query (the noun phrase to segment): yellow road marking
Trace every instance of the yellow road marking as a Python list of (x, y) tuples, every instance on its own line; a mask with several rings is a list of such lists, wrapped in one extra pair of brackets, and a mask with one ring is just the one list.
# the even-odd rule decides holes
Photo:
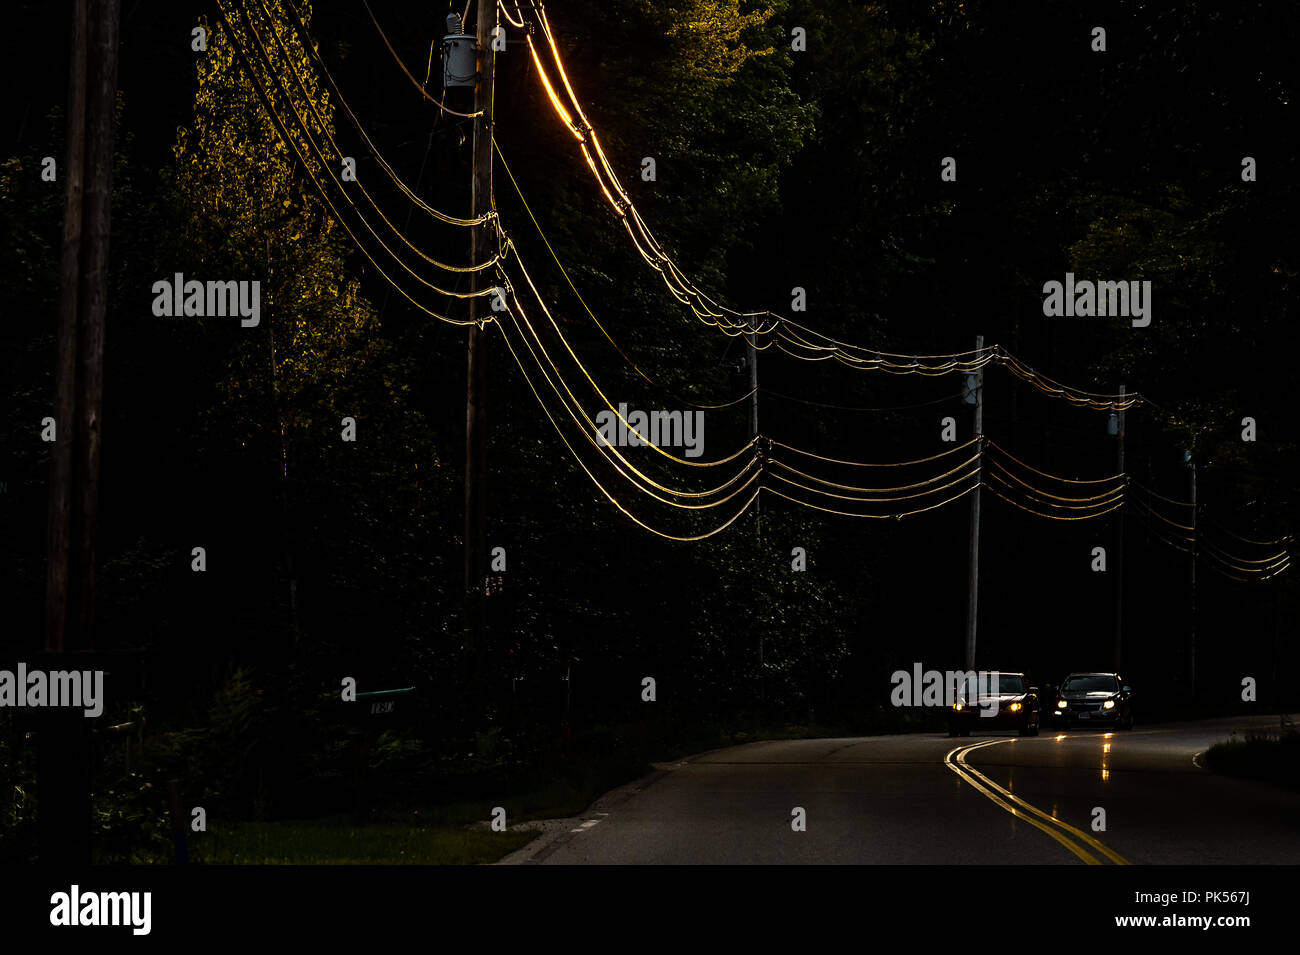
[(966, 782), (1001, 808), (1042, 830), (1089, 865), (1104, 864), (1074, 839), (1078, 839), (1116, 864), (1127, 865), (1128, 861), (1088, 833), (1045, 813), (996, 783), (967, 763), (966, 756), (974, 750), (1001, 743), (1016, 742), (1014, 738), (988, 740), (957, 746), (945, 756), (945, 765)]

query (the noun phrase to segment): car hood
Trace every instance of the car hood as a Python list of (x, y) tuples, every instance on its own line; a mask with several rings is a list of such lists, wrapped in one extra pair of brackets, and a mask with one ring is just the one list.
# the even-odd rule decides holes
[(1118, 691), (1111, 690), (1078, 691), (1072, 690), (1069, 690), (1060, 692), (1060, 698), (1068, 700), (1103, 700), (1111, 698), (1117, 695)]

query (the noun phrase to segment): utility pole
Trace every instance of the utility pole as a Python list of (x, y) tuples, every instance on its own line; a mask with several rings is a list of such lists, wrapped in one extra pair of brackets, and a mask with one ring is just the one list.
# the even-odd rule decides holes
[[(56, 373), (56, 438), (51, 461), (46, 612), (46, 652), (56, 654), (91, 650), (94, 640), (96, 546), (101, 444), (104, 342), (110, 229), (119, 16), (118, 0), (76, 0), (74, 5), (67, 131), (68, 152), (63, 171), (66, 181)], [(38, 836), (42, 862), (82, 865), (90, 861), (90, 744), (86, 720), (79, 710), (56, 708), (42, 713), (38, 733)]]
[[(759, 434), (758, 413), (758, 362), (757, 333), (756, 329), (749, 334), (749, 352), (748, 357), (751, 389), (750, 416), (750, 428), (752, 436), (757, 440)], [(758, 522), (758, 531), (761, 539), (761, 515), (759, 498), (755, 498), (755, 511)]]
[(55, 410), (56, 440), (52, 449), (47, 550), (46, 650), (61, 653), (66, 645), (70, 618), (75, 621), (73, 590), (72, 540), (75, 526), (73, 515), (73, 468), (77, 415), (76, 411), (82, 228), (84, 194), (85, 112), (88, 30), (87, 0), (77, 0), (74, 6), (67, 126), (67, 154), (62, 172), (65, 180), (65, 209), (61, 263)]
[[(1114, 643), (1113, 664), (1116, 672), (1122, 672), (1123, 591), (1124, 521), (1126, 498), (1117, 510), (1117, 538), (1114, 564), (1116, 573), (1115, 602)], [(1124, 403), (1126, 391), (1125, 385), (1121, 384), (1118, 389), (1119, 403), (1116, 414), (1116, 433), (1118, 441), (1117, 465), (1119, 474), (1125, 475), (1125, 418)], [(1124, 492), (1127, 496), (1127, 478), (1124, 476)]]
[[(485, 298), (478, 296), (469, 299), (471, 324), (468, 331), (467, 370), (465, 508), (465, 566), (464, 573), (466, 624), (464, 650), (478, 671), (483, 651), (486, 556), (484, 499), (486, 410), (486, 328), (482, 323), (491, 316), (490, 306), (484, 307)], [(477, 43), (478, 65), (474, 112), (480, 113), (473, 124), (471, 216), (477, 218), (493, 211), (492, 160), (495, 55), (492, 44), (498, 4), (489, 0), (477, 0)], [(471, 228), (471, 262), (477, 266), (491, 256), (496, 221), (491, 219)], [(489, 269), (471, 273), (471, 291), (482, 292), (487, 286)]]
[[(978, 482), (972, 492), (969, 574), (969, 596), (965, 648), (965, 669), (969, 671), (975, 668), (977, 628), (979, 572), (979, 543), (981, 500), (981, 486)], [(973, 375), (968, 400), (973, 399), (974, 409), (973, 433), (977, 441), (977, 452), (980, 456), (976, 474), (982, 481), (983, 427), (983, 370), (982, 365)], [(976, 343), (977, 359), (984, 348), (984, 336), (979, 334)]]
[(1189, 453), (1192, 540), (1189, 565), (1190, 581), (1190, 629), (1189, 652), (1189, 699), (1194, 702), (1196, 694), (1196, 567), (1198, 554), (1197, 477), (1197, 466), (1194, 448)]
[[(756, 442), (758, 438), (758, 367), (757, 330), (750, 332), (748, 356), (751, 389), (750, 416), (750, 431)], [(763, 638), (761, 630), (758, 637), (758, 668), (760, 721), (762, 707), (765, 701), (764, 672), (764, 653)], [(757, 536), (761, 542), (761, 495), (754, 499)]]
[(1278, 660), (1280, 647), (1281, 625), (1281, 589), (1279, 584), (1275, 579), (1271, 586), (1273, 590), (1275, 609), (1275, 627), (1273, 653), (1273, 659), (1271, 671), (1270, 686), (1272, 692), (1277, 695), (1268, 702), (1277, 707), (1279, 715), (1279, 732), (1285, 732), (1285, 711), (1282, 698), (1279, 691), (1278, 672)]

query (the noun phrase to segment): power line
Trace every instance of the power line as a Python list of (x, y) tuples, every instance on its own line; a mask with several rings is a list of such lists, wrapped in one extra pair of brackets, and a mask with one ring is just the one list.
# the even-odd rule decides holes
[[(294, 6), (292, 0), (285, 0), (285, 5), (291, 15), (301, 43), (323, 75), (332, 93), (370, 153), (389, 177), (406, 196), (420, 209), (441, 222), (462, 227), (473, 227), (484, 223), (489, 217), (456, 217), (443, 212), (427, 204), (398, 176), (372, 141), (350, 107), (311, 38), (305, 22)], [(469, 114), (464, 118), (475, 118)]]
[(332, 216), (380, 275), (421, 311), (441, 321), (457, 325), (468, 325), (472, 322), (455, 319), (435, 311), (420, 303), (388, 275), (365, 247), (361, 244), (331, 200), (315, 174), (308, 159), (302, 152), (275, 109), (252, 68), (240, 43), (235, 38), (236, 32), (226, 16), (223, 6), (218, 4), (218, 14), (231, 41), (232, 49), (243, 66), (253, 88), (281, 136), (283, 142), (292, 150), (295, 157), (313, 183)]
[(835, 464), (858, 467), (893, 467), (906, 466), (929, 462), (958, 452), (977, 442), (980, 438), (973, 438), (964, 443), (927, 457), (902, 462), (882, 463), (853, 461), (833, 458), (800, 449), (774, 439), (770, 442), (773, 447), (778, 447), (811, 458)]
[[(988, 470), (983, 470), (983, 446), (961, 464), (926, 480), (890, 488), (867, 488), (835, 482), (791, 467), (778, 459), (763, 457), (763, 442), (820, 462), (853, 467), (904, 467), (938, 460), (968, 447), (979, 438), (930, 457), (905, 462), (873, 463), (830, 458), (755, 435), (747, 445), (725, 458), (708, 462), (691, 461), (668, 453), (635, 430), (609, 400), (568, 343), (515, 249), (519, 270), (565, 349), (604, 403), (642, 444), (652, 447), (673, 463), (705, 468), (729, 463), (749, 453), (737, 474), (719, 486), (702, 491), (685, 491), (665, 486), (637, 469), (613, 446), (592, 436), (595, 429), (527, 316), (504, 272), (501, 276), (515, 309), (506, 304), (511, 326), (519, 335), (541, 373), (589, 442), (632, 486), (661, 502), (689, 510), (704, 510), (729, 502), (756, 484), (752, 495), (728, 520), (702, 535), (682, 536), (664, 533), (635, 517), (605, 489), (580, 459), (540, 395), (504, 324), (489, 317), (483, 321), (499, 325), (512, 355), (547, 416), (575, 458), (609, 500), (640, 525), (672, 540), (700, 540), (726, 529), (765, 489), (802, 506), (829, 513), (860, 517), (896, 518), (935, 509), (985, 485), (1003, 501), (1040, 516), (1056, 520), (1083, 520), (1101, 516), (1122, 506), (1128, 498), (1129, 479), (1124, 473), (1096, 479), (1066, 478), (1034, 468), (989, 440), (988, 449), (1041, 478), (1073, 485), (1097, 485), (1119, 482), (1117, 486), (1093, 495), (1061, 495), (1042, 489), (993, 459)], [(586, 161), (644, 259), (663, 275), (671, 293), (705, 320), (731, 337), (752, 334), (759, 350), (774, 346), (804, 361), (833, 359), (852, 367), (901, 374), (936, 375), (977, 370), (990, 362), (1004, 365), (1012, 374), (1046, 394), (1064, 399), (1078, 406), (1123, 411), (1142, 401), (1158, 406), (1138, 394), (1112, 395), (1065, 386), (1038, 372), (997, 346), (941, 355), (913, 355), (890, 353), (842, 342), (770, 312), (739, 312), (718, 304), (691, 284), (654, 238), (622, 188), (569, 83), (542, 7), (534, 3), (560, 78), (579, 119), (567, 111), (546, 75), (530, 35), (528, 41), (538, 73), (554, 106), (579, 141)], [(218, 11), (235, 52), (249, 77), (252, 86), (284, 142), (303, 167), (336, 221), (384, 278), (418, 308), (439, 319), (460, 325), (473, 324), (448, 318), (421, 305), (386, 274), (348, 226), (317, 175), (313, 163), (329, 167), (307, 121), (295, 105), (250, 13), (240, 2), (248, 34), (291, 113), (308, 151), (304, 153), (247, 57), (247, 52), (220, 4)], [(1263, 558), (1244, 558), (1227, 550), (1190, 525), (1179, 524), (1135, 498), (1139, 515), (1157, 537), (1196, 556), (1205, 555), (1215, 569), (1255, 575), (1235, 579), (1268, 579), (1290, 566), (1290, 554), (1285, 549)], [(858, 513), (823, 507), (762, 483), (764, 474), (806, 493), (864, 504), (887, 504), (934, 495), (975, 478), (971, 486), (943, 501), (921, 508), (882, 515)], [(343, 98), (307, 35), (305, 22), (290, 5), (305, 48), (310, 50), (351, 121), (380, 163), (408, 197), (435, 216), (454, 225), (480, 225), (497, 218), (494, 211), (474, 219), (451, 218), (422, 203), (384, 161)], [(344, 155), (332, 135), (330, 122), (318, 110), (264, 2), (258, 3), (292, 76), (325, 138), (340, 157)], [(492, 143), (539, 234), (574, 293), (597, 326), (633, 369), (652, 385), (656, 385), (613, 340), (582, 297), (528, 205), (496, 142)], [(451, 272), (474, 272), (498, 265), (513, 244), (503, 230), (498, 230), (498, 255), (487, 262), (467, 268), (444, 265), (426, 255), (391, 223), (361, 184), (360, 190), (390, 229), (427, 262)], [(387, 253), (420, 282), (442, 294), (464, 299), (495, 293), (493, 288), (474, 293), (446, 292), (419, 276), (383, 242), (334, 174), (330, 174), (354, 212)], [(848, 408), (772, 392), (777, 397), (840, 410), (902, 410), (936, 404), (956, 396), (890, 409)], [(1148, 517), (1157, 519), (1178, 531), (1191, 532), (1179, 536), (1194, 546), (1186, 549), (1149, 523)], [(366, 2), (367, 11), (388, 48), (413, 84), (432, 100), (404, 66)], [(1253, 541), (1219, 526), (1221, 532), (1248, 544), (1271, 547), (1292, 540), (1289, 536), (1280, 541)], [(1134, 482), (1132, 486), (1151, 498), (1183, 508), (1191, 504), (1164, 497)], [(699, 504), (686, 504), (659, 496), (658, 490), (676, 497), (700, 500), (728, 492), (720, 500)], [(768, 469), (768, 465), (820, 486), (810, 486)], [(750, 395), (719, 405), (692, 405), (713, 410), (739, 403)], [(776, 333), (776, 338), (758, 347), (757, 336)], [(1077, 515), (1054, 514), (1041, 509), (1091, 512)], [(471, 119), (482, 114), (457, 113), (437, 105), (447, 113)], [(1028, 507), (1007, 495), (1025, 497), (1038, 507)], [(506, 19), (521, 27), (523, 15), (516, 4), (521, 20)], [(1194, 545), (1199, 541), (1206, 545), (1203, 552)], [(883, 493), (886, 497), (854, 496)]]
[(563, 276), (584, 310), (602, 334), (617, 351), (634, 371), (650, 384), (669, 394), (680, 403), (704, 410), (715, 410), (738, 404), (751, 397), (751, 392), (730, 401), (717, 404), (701, 404), (679, 397), (665, 389), (638, 366), (617, 343), (604, 327), (577, 288), (546, 235), (532, 210), (498, 144), (494, 139), (493, 144), (504, 169), (530, 219)]
[[(540, 293), (532, 281), (520, 257), (516, 254), (513, 259), (518, 265), (526, 283), (541, 307), (544, 314), (572, 359), (597, 394), (623, 425), (627, 427), (640, 440), (649, 444), (645, 435), (636, 432), (604, 393), (573, 350), (555, 320)], [(729, 462), (754, 444), (754, 438), (745, 447), (726, 458), (710, 462), (697, 462), (679, 458), (653, 445), (659, 453), (679, 464), (695, 467), (710, 467)]]
[[(258, 0), (275, 42), (283, 54), (286, 70), (292, 77), (323, 134), (341, 161), (347, 157), (344, 150), (340, 148), (330, 131), (330, 123), (321, 114), (293, 62), (290, 52), (281, 39), (264, 0)], [(469, 273), (491, 268), (500, 260), (496, 257), (468, 266), (448, 265), (427, 255), (406, 237), (387, 217), (366, 189), (362, 181), (357, 179), (356, 184), (367, 201), (393, 233), (409, 248), (427, 262), (442, 270), (454, 273)], [(249, 29), (261, 55), (262, 61), (276, 77), (279, 86), (277, 70), (261, 40), (260, 33), (248, 15), (246, 6), (240, 1)], [(475, 297), (476, 293), (461, 293), (453, 291), (447, 295), (466, 298)], [(302, 120), (302, 130), (311, 141), (310, 127)], [(355, 205), (347, 195), (341, 178), (338, 185), (355, 209)], [(286, 99), (297, 118), (297, 110), (293, 108), (285, 89)], [(317, 154), (323, 159), (323, 151), (317, 147)], [(357, 208), (357, 213), (360, 218), (362, 213)], [(444, 221), (451, 217), (441, 216)], [(322, 160), (322, 166), (329, 165)]]
[[(663, 276), (673, 295), (710, 323), (737, 329), (735, 334), (765, 334), (772, 329), (793, 348), (825, 353), (816, 358), (777, 343), (780, 349), (793, 357), (805, 360), (824, 360), (832, 356), (851, 367), (931, 375), (957, 371), (974, 372), (985, 361), (963, 362), (955, 360), (968, 352), (924, 357), (950, 359), (941, 365), (928, 365), (915, 358), (909, 366), (886, 360), (884, 353), (838, 340), (783, 317), (767, 312), (743, 313), (721, 306), (691, 284), (656, 242), (617, 177), (570, 84), (542, 3), (529, 3), (543, 33), (559, 77), (575, 112), (570, 114), (551, 83), (529, 34), (527, 38), (539, 80), (560, 119), (579, 141), (585, 159), (606, 198), (624, 224), (643, 258)], [(1066, 386), (1047, 377), (992, 345), (989, 352), (1005, 357), (1008, 369), (1044, 393), (1095, 409), (1126, 410), (1143, 400), (1141, 395), (1104, 394)], [(766, 332), (747, 322), (739, 325), (722, 322), (726, 314), (743, 319), (767, 315), (775, 320)], [(789, 331), (796, 328), (828, 344), (820, 345)], [(594, 150), (605, 176), (599, 171), (588, 147)], [(516, 2), (516, 10), (522, 23), (525, 16)], [(851, 354), (855, 351), (876, 356), (872, 358)], [(697, 307), (697, 300), (713, 307)], [(634, 222), (641, 237), (631, 231)]]
[[(275, 88), (284, 99), (295, 120), (304, 140), (312, 154), (312, 158), (323, 168), (329, 169), (332, 181), (338, 186), (344, 200), (350, 205), (357, 217), (388, 255), (420, 283), (446, 297), (465, 299), (491, 294), (491, 288), (481, 292), (463, 292), (443, 289), (427, 280), (410, 268), (402, 258), (389, 248), (347, 193), (342, 181), (317, 144), (308, 123), (295, 105), (289, 91), (282, 83), (276, 66), (262, 42), (260, 35), (242, 0), (238, 0), (249, 34), (257, 48), (261, 63), (275, 80)], [(430, 258), (413, 245), (380, 211), (381, 218), (407, 245), (432, 264), (449, 271), (458, 272), (469, 272), (478, 271), (478, 267), (462, 268), (443, 265)], [(338, 152), (337, 146), (328, 132), (326, 121), (319, 114), (312, 99), (295, 70), (290, 69), (326, 136)], [(272, 104), (267, 108), (275, 114), (278, 126), (285, 130), (284, 121)], [(325, 190), (320, 186), (314, 171), (308, 165), (308, 172), (324, 196)], [(261, 89), (261, 81), (255, 76), (250, 76), (251, 81)], [(333, 203), (326, 196), (326, 201), (333, 207)], [(363, 188), (363, 194), (369, 199)]]
[(546, 405), (505, 332), (505, 323), (492, 323), (501, 331), (511, 354), (543, 411), (574, 459), (595, 485), (602, 495), (622, 513), (644, 529), (662, 538), (683, 542), (694, 542), (714, 536), (724, 530), (737, 520), (758, 496), (760, 489), (755, 489), (753, 493), (735, 513), (724, 522), (701, 534), (693, 535), (677, 535), (662, 531), (640, 519), (611, 494), (580, 458), (576, 450), (566, 437)]

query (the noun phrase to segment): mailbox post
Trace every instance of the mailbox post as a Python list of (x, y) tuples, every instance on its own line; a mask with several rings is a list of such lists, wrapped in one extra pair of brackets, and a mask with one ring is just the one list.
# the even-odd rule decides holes
[(354, 701), (341, 704), (349, 709), (355, 723), (352, 733), (354, 742), (354, 783), (355, 799), (353, 821), (356, 826), (365, 823), (369, 811), (367, 781), (368, 756), (374, 741), (383, 725), (408, 706), (416, 691), (414, 687), (358, 693)]

